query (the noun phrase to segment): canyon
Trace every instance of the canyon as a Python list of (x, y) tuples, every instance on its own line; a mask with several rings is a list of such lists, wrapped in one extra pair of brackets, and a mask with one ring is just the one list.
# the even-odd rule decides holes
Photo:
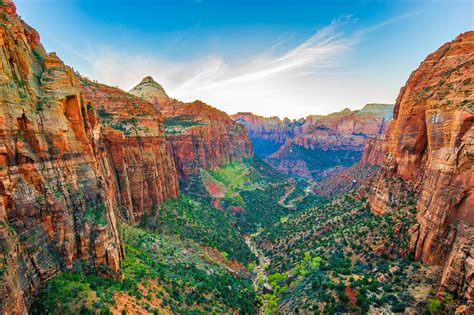
[(169, 98), (163, 88), (149, 76), (131, 90), (130, 93), (150, 102), (165, 116), (165, 132), (167, 140), (171, 145), (179, 177), (184, 181), (197, 174), (200, 168), (207, 169), (212, 169), (224, 164), (240, 161), (244, 158), (253, 156), (253, 148), (249, 140), (246, 129), (236, 123), (224, 112), (217, 109), (198, 100), (191, 103), (185, 103)]
[[(165, 119), (161, 111), (151, 103), (119, 89), (96, 83), (76, 73), (53, 53), (46, 53), (39, 41), (39, 34), (17, 17), (14, 2), (3, 0), (0, 10), (5, 18), (1, 30), (2, 56), (0, 131), (2, 141), (0, 149), (0, 230), (2, 283), (0, 312), (25, 313), (40, 285), (63, 270), (71, 268), (78, 260), (86, 261), (106, 275), (119, 279), (123, 278), (120, 265), (125, 254), (122, 241), (117, 228), (117, 219), (134, 224), (140, 222), (143, 216), (160, 207), (164, 200), (177, 197), (179, 193), (178, 177), (197, 172), (197, 167), (211, 168), (252, 155), (252, 148), (243, 129), (222, 112), (196, 101), (196, 106), (184, 105), (175, 113), (170, 111), (169, 117), (198, 116), (199, 128), (190, 128), (169, 140), (165, 139)], [(228, 133), (220, 137), (221, 128), (228, 128)]]
[(201, 101), (183, 102), (170, 97), (163, 87), (149, 75), (128, 92), (89, 79), (69, 67), (54, 53), (46, 53), (37, 32), (19, 18), (12, 0), (0, 1), (0, 45), (0, 314), (122, 313), (167, 314), (221, 313), (238, 314), (317, 312), (342, 313), (448, 313), (469, 314), (474, 312), (474, 68), (474, 31), (463, 33), (428, 56), (410, 76), (393, 105), (372, 103), (359, 110), (346, 109), (327, 115), (313, 115), (294, 120), (260, 116), (245, 112), (230, 115)]

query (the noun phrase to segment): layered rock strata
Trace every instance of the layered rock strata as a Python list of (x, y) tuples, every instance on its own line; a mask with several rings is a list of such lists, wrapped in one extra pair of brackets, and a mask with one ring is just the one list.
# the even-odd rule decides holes
[(123, 246), (117, 229), (117, 215), (133, 223), (139, 221), (143, 214), (160, 205), (163, 200), (178, 195), (177, 175), (169, 146), (165, 144), (163, 118), (152, 105), (122, 91), (81, 79), (53, 53), (47, 54), (39, 41), (38, 33), (19, 19), (14, 4), (8, 0), (3, 0), (0, 5), (0, 13), (3, 19), (0, 28), (0, 277), (0, 313), (25, 314), (32, 298), (42, 284), (60, 272), (73, 267), (79, 261), (92, 266), (100, 272), (112, 277), (121, 278), (120, 262), (124, 256)]
[(410, 229), (410, 248), (416, 258), (427, 264), (444, 266), (440, 290), (452, 292), (467, 300), (472, 302), (474, 291), (473, 267), (474, 263), (474, 132), (474, 32), (466, 32), (428, 56), (412, 74), (398, 96), (394, 111), (394, 119), (386, 133), (388, 154), (383, 167), (378, 175), (369, 200), (373, 212), (379, 214), (393, 210), (390, 206), (390, 200), (396, 197), (400, 190), (394, 183), (393, 178), (401, 179), (411, 189), (418, 193), (417, 210), (417, 224)]
[(248, 128), (250, 137), (255, 146), (264, 146), (264, 157), (266, 161), (282, 172), (298, 176), (316, 179), (321, 179), (338, 172), (358, 162), (368, 141), (372, 138), (381, 135), (392, 115), (393, 106), (382, 104), (368, 104), (363, 108), (357, 111), (345, 110), (325, 116), (309, 116), (303, 119), (291, 121), (287, 119), (281, 121), (276, 118), (266, 118), (246, 113), (235, 114), (233, 118)]

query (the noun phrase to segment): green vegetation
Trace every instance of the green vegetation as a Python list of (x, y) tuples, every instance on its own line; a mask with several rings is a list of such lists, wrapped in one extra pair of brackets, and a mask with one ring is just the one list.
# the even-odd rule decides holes
[(101, 202), (97, 205), (88, 205), (86, 211), (84, 215), (84, 219), (87, 221), (97, 224), (103, 225), (107, 225), (106, 214), (106, 207), (104, 203)]
[(147, 220), (146, 226), (161, 233), (169, 234), (176, 234), (186, 238), (194, 240), (204, 246), (218, 249), (221, 253), (225, 253), (229, 259), (234, 259), (246, 264), (257, 259), (248, 248), (239, 232), (233, 225), (235, 218), (230, 214), (210, 206), (207, 200), (199, 200), (195, 197), (183, 195), (176, 199), (169, 199), (162, 205), (158, 215)]
[(213, 170), (209, 171), (212, 177), (223, 184), (230, 189), (228, 191), (232, 191), (245, 189), (245, 185), (250, 184), (248, 174), (249, 170), (247, 165), (243, 163), (239, 162), (234, 162), (227, 165), (221, 166), (218, 170), (214, 171)]
[(294, 286), (302, 279), (312, 272), (318, 272), (322, 259), (320, 256), (312, 256), (310, 252), (306, 252), (302, 260), (295, 265), (288, 273), (274, 273), (268, 276), (268, 284), (271, 288), (271, 292), (265, 293), (265, 289), (261, 280), (258, 283), (263, 294), (257, 297), (257, 301), (263, 306), (265, 313), (273, 313), (277, 312), (279, 303), (284, 295), (287, 293), (289, 287)]
[(427, 310), (429, 314), (448, 314), (453, 313), (454, 309), (455, 306), (453, 297), (451, 294), (444, 292), (440, 292), (437, 297), (429, 298), (427, 300)]
[(207, 125), (207, 123), (196, 119), (193, 116), (183, 115), (182, 116), (170, 117), (166, 117), (164, 120), (165, 134), (182, 134), (187, 129), (194, 126), (202, 126)]
[[(303, 310), (321, 311), (327, 313), (361, 312), (366, 314), (371, 304), (375, 307), (388, 306), (392, 312), (403, 312), (406, 308), (416, 285), (420, 285), (420, 274), (424, 272), (419, 265), (406, 256), (400, 255), (408, 245), (407, 230), (415, 221), (414, 196), (409, 193), (397, 207), (397, 211), (388, 212), (380, 216), (373, 216), (365, 206), (367, 200), (363, 197), (354, 197), (355, 193), (350, 193), (336, 199), (330, 203), (291, 214), (287, 218), (264, 230), (255, 239), (258, 247), (263, 249), (263, 254), (271, 259), (267, 269), (269, 283), (274, 286), (271, 281), (275, 274), (279, 278), (286, 278), (283, 284), (287, 286), (284, 294), (277, 293), (260, 295), (259, 299), (272, 311), (278, 303), (278, 310), (291, 313)], [(315, 268), (301, 268), (302, 261), (306, 265), (315, 258)]]
[(125, 135), (139, 134), (140, 133), (146, 134), (146, 135), (150, 133), (149, 128), (140, 125), (135, 117), (123, 119), (119, 119), (118, 117), (114, 117), (114, 115), (106, 111), (105, 107), (100, 107), (98, 110), (98, 114), (102, 124), (105, 126), (111, 126), (113, 129), (121, 131)]
[[(230, 212), (234, 213), (237, 223), (243, 234), (249, 234), (253, 233), (259, 229), (275, 224), (283, 217), (287, 215), (293, 210), (303, 209), (299, 207), (292, 209), (284, 206), (278, 202), (285, 194), (287, 190), (293, 185), (293, 181), (288, 177), (277, 172), (266, 163), (257, 158), (242, 161), (229, 164), (212, 171), (202, 173), (202, 179), (209, 193), (220, 201), (220, 207)], [(312, 199), (310, 204), (319, 203), (321, 199), (312, 195), (307, 198), (303, 198), (300, 202), (302, 203)], [(304, 195), (302, 189), (302, 185), (297, 185), (298, 193)]]
[[(32, 314), (43, 314), (47, 313), (60, 314), (95, 313), (108, 314), (111, 309), (118, 310), (123, 309), (124, 303), (132, 305), (136, 309), (140, 308), (152, 313), (163, 311), (183, 314), (228, 313), (239, 309), (241, 313), (250, 314), (255, 312), (254, 302), (255, 297), (251, 282), (246, 274), (235, 271), (231, 273), (225, 266), (209, 257), (196, 242), (175, 236), (169, 236), (122, 224), (121, 229), (125, 245), (125, 258), (122, 264), (124, 280), (120, 281), (96, 275), (96, 269), (84, 262), (78, 262), (71, 272), (65, 272), (48, 281), (31, 308)], [(121, 294), (122, 299), (117, 301), (117, 294)]]

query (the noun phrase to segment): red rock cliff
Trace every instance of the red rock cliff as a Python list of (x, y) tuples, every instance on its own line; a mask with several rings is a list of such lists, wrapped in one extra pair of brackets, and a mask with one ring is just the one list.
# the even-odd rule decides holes
[(442, 290), (453, 292), (469, 300), (473, 300), (474, 288), (473, 274), (474, 270), (474, 120), (474, 32), (466, 32), (428, 56), (412, 74), (398, 96), (394, 111), (394, 119), (386, 133), (388, 148), (388, 154), (382, 171), (378, 174), (376, 182), (369, 200), (373, 212), (378, 214), (389, 210), (390, 199), (396, 198), (400, 187), (394, 187), (390, 178), (397, 177), (403, 179), (411, 189), (419, 193), (417, 205), (417, 224), (410, 229), (411, 239), (410, 246), (416, 258), (427, 264), (443, 265)]
[(369, 139), (382, 133), (387, 123), (391, 117), (392, 105), (378, 104), (368, 104), (362, 109), (357, 111), (345, 110), (325, 116), (309, 116), (301, 127), (301, 133), (292, 138), (288, 138), (286, 142), (275, 152), (268, 157), (268, 162), (283, 172), (305, 177), (322, 178), (341, 170), (341, 166), (346, 167), (358, 162)]
[[(235, 161), (239, 161), (244, 158), (253, 156), (253, 150), (245, 128), (231, 119), (226, 113), (204, 103), (200, 101), (195, 101), (191, 103), (185, 103), (172, 99), (163, 99), (166, 94), (160, 86), (150, 78), (145, 78), (140, 84), (129, 92), (134, 94), (150, 101), (162, 112), (165, 118), (165, 136), (172, 146), (176, 166), (181, 179), (185, 179), (194, 174), (198, 173), (199, 168), (210, 169)], [(153, 100), (154, 90), (157, 96)]]
[(263, 158), (264, 158), (277, 150), (281, 145), (285, 143), (287, 139), (294, 137), (302, 132), (302, 126), (307, 120), (303, 118), (296, 120), (291, 120), (287, 118), (282, 120), (277, 117), (265, 117), (246, 112), (241, 112), (231, 116), (232, 119), (245, 126), (248, 131), (250, 139), (254, 145), (255, 154)]
[(177, 195), (177, 177), (169, 147), (165, 145), (163, 120), (160, 113), (150, 104), (119, 90), (79, 79), (54, 53), (46, 54), (40, 43), (38, 33), (17, 18), (14, 4), (8, 0), (3, 0), (0, 5), (2, 20), (0, 28), (0, 280), (0, 313), (25, 314), (33, 296), (41, 284), (63, 270), (70, 268), (80, 258), (111, 276), (121, 277), (120, 262), (124, 254), (116, 223), (116, 214), (135, 223), (144, 211), (149, 211), (153, 204), (159, 205), (164, 198)]
[(148, 102), (127, 93), (117, 88), (91, 82), (83, 78), (78, 78), (81, 91), (81, 96), (89, 109), (94, 108), (98, 114), (104, 137), (101, 143), (101, 158), (106, 159), (111, 168), (110, 177), (119, 195), (121, 213), (131, 222), (140, 222), (141, 216), (152, 208), (158, 208), (166, 198), (177, 197), (179, 192), (176, 169), (173, 161), (171, 146), (165, 142), (163, 115)]

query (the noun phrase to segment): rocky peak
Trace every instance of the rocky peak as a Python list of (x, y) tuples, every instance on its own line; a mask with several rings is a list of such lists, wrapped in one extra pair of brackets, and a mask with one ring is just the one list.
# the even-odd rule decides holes
[(360, 113), (366, 113), (379, 115), (383, 116), (386, 120), (388, 120), (392, 118), (394, 105), (390, 104), (369, 103), (364, 106), (359, 112)]
[(128, 92), (133, 95), (134, 95), (150, 102), (153, 104), (161, 105), (170, 99), (169, 98), (164, 89), (161, 85), (154, 80), (151, 76), (147, 76), (137, 85), (133, 89)]

